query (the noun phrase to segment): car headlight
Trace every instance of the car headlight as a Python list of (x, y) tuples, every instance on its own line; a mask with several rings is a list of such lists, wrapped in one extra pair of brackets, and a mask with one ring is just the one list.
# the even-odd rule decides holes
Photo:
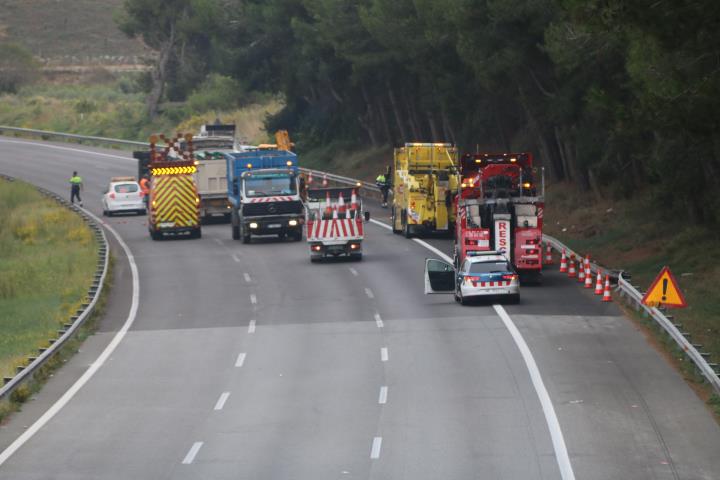
[(252, 222), (249, 224), (249, 228), (252, 229), (256, 229), (258, 228), (258, 224), (256, 222)]
[(298, 221), (294, 219), (288, 221), (289, 225), (290, 226), (296, 226), (298, 225)]

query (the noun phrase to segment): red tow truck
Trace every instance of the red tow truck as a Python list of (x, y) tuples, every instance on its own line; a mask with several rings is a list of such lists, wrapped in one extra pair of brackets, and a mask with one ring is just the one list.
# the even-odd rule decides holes
[(536, 170), (533, 166), (533, 157), (531, 153), (478, 153), (463, 155), (460, 160), (461, 182), (455, 199), (456, 219), (454, 262), (457, 268), (467, 256), (486, 251), (501, 251), (512, 263), (520, 277), (521, 282), (540, 284), (542, 277), (542, 254), (541, 249), (544, 200), (544, 175), (541, 174), (540, 186), (536, 185)]

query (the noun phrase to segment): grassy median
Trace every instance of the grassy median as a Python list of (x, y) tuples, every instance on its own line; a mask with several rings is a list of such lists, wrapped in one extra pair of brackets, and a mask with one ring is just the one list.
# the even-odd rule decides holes
[(97, 244), (91, 231), (79, 217), (56, 203), (45, 198), (30, 185), (20, 182), (10, 182), (0, 179), (0, 373), (4, 376), (13, 376), (16, 366), (26, 364), (28, 356), (37, 355), (37, 348), (48, 346), (48, 340), (57, 336), (57, 330), (80, 305), (92, 281), (97, 259)]

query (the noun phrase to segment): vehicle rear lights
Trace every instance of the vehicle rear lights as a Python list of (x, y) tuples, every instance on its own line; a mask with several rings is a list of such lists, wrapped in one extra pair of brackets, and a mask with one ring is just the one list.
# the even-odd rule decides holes
[(290, 221), (288, 222), (289, 226), (297, 226), (298, 222), (298, 221), (294, 219), (290, 219), (292, 220), (288, 220)]
[(480, 277), (474, 276), (468, 276), (466, 277), (465, 278), (465, 283), (469, 285), (472, 284), (472, 286), (476, 286), (477, 283), (480, 279)]
[(350, 244), (350, 249), (352, 250), (356, 250), (361, 246), (358, 244), (352, 243), (354, 244)]
[(312, 250), (317, 252), (321, 251), (322, 247), (321, 245), (313, 245), (311, 248)]
[(249, 224), (249, 228), (252, 229), (256, 229), (258, 228), (258, 224), (256, 222), (252, 222)]
[(517, 275), (511, 274), (507, 274), (509, 275), (503, 275), (502, 278), (504, 280), (515, 280), (517, 279)]
[(110, 193), (110, 195), (109, 195), (111, 199), (115, 199), (116, 197), (115, 193)]

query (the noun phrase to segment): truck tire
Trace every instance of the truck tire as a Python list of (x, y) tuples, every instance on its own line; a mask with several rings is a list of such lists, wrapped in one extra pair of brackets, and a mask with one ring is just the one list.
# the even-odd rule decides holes
[(520, 303), (520, 294), (513, 294), (515, 295), (511, 295), (509, 299), (509, 303), (512, 304), (516, 305)]
[(191, 238), (195, 238), (198, 239), (202, 238), (202, 231), (200, 227), (199, 227), (193, 231), (191, 235)]
[(154, 231), (151, 230), (150, 233), (152, 240), (157, 241), (162, 240), (162, 233)]
[(302, 239), (302, 231), (296, 231), (292, 233), (292, 237), (294, 241), (301, 241)]
[(412, 233), (411, 227), (407, 221), (407, 218), (403, 223), (403, 233), (404, 237), (408, 239), (412, 238)]
[(243, 244), (247, 244), (251, 243), (251, 236), (249, 232), (245, 232), (245, 229), (243, 225), (240, 232), (242, 242)]
[(235, 210), (233, 210), (230, 215), (231, 226), (232, 232), (232, 239), (235, 240), (239, 240), (240, 238), (240, 232), (239, 221), (238, 216)]
[(399, 234), (401, 233), (401, 229), (397, 229), (396, 227), (397, 221), (397, 216), (396, 209), (394, 206), (392, 209), (392, 217), (391, 215), (392, 223), (392, 232), (395, 234)]
[(361, 261), (363, 257), (363, 254), (361, 253), (357, 253), (355, 254), (351, 254), (350, 256), (351, 260), (356, 261)]

